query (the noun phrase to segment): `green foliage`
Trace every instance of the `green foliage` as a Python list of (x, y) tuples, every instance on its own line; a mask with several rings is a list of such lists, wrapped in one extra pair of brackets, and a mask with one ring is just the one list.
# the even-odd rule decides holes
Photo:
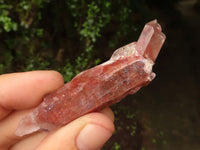
[(14, 7), (11, 5), (4, 4), (4, 0), (1, 0), (0, 3), (0, 33), (4, 31), (6, 32), (15, 31), (18, 29), (18, 24), (14, 21), (12, 19), (9, 15), (9, 11)]
[(136, 123), (129, 125), (126, 126), (126, 130), (129, 131), (130, 135), (133, 136), (135, 135), (137, 126), (136, 127)]
[(156, 144), (154, 143), (156, 143), (156, 139), (154, 137), (152, 140), (152, 143)]
[(100, 8), (96, 3), (95, 1), (92, 1), (88, 6), (87, 16), (85, 21), (82, 25), (82, 27), (80, 31), (80, 35), (86, 39), (86, 45), (90, 45), (90, 43), (95, 42), (96, 42), (98, 36), (99, 38), (100, 36), (100, 32), (103, 27), (110, 21), (110, 16), (108, 12), (109, 12), (110, 4), (110, 2), (106, 1), (107, 2), (103, 1), (105, 4), (102, 5), (105, 7)]
[(146, 150), (146, 148), (144, 147), (142, 147), (141, 150)]
[[(67, 62), (63, 69), (64, 77), (65, 81), (70, 81), (73, 76), (81, 71), (99, 63), (99, 59), (94, 59), (93, 63), (90, 62), (92, 58), (94, 51), (94, 45), (97, 39), (97, 38), (101, 36), (100, 32), (105, 25), (110, 22), (110, 16), (109, 12), (110, 6), (110, 2), (106, 0), (102, 1), (96, 1), (98, 2), (93, 1), (89, 2), (89, 4), (83, 1), (71, 0), (66, 0), (67, 4), (75, 21), (74, 26), (77, 30), (77, 32), (80, 37), (80, 42), (82, 42), (83, 43), (84, 51), (76, 58), (74, 67), (68, 59)], [(84, 12), (82, 13), (79, 12)]]
[(40, 57), (36, 56), (34, 57), (33, 55), (33, 57), (26, 60), (26, 64), (24, 70), (25, 71), (27, 71), (36, 70), (34, 69), (39, 70), (45, 70), (49, 68), (50, 63), (49, 62), (44, 60)]
[[(0, 3), (0, 45), (3, 45), (3, 49), (1, 49), (0, 63), (2, 72), (24, 71), (40, 69), (55, 69), (63, 73), (66, 82), (68, 81), (74, 76), (81, 71), (99, 63), (99, 58), (95, 56), (101, 52), (97, 52), (97, 40), (107, 38), (102, 46), (115, 48), (122, 45), (118, 42), (121, 41), (133, 40), (135, 36), (130, 33), (136, 33), (137, 28), (134, 24), (134, 19), (129, 17), (133, 14), (132, 1), (123, 1), (119, 0), (115, 2), (107, 0), (88, 1), (70, 0), (63, 1), (43, 0), (33, 0), (29, 1), (25, 0), (13, 1), (9, 1), (1, 0)], [(62, 60), (57, 61), (56, 58), (60, 48), (64, 49)], [(11, 56), (5, 63), (5, 54)], [(110, 32), (114, 32), (111, 35)]]
[(115, 141), (113, 146), (114, 148), (112, 149), (116, 150), (120, 150), (120, 144), (116, 142)]
[(0, 74), (3, 74), (4, 72), (4, 65), (2, 64), (0, 64)]
[[(157, 132), (156, 136), (157, 137), (153, 139), (152, 142), (155, 143), (156, 143), (156, 138), (157, 140), (161, 146), (168, 144), (167, 143), (167, 141), (165, 135), (163, 131), (159, 131), (161, 132)], [(153, 140), (154, 140), (154, 141), (153, 142)]]

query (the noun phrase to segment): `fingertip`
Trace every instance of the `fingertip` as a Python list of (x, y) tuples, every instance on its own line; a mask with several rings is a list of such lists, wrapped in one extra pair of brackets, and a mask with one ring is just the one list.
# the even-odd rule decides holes
[(54, 88), (57, 88), (63, 86), (64, 82), (64, 80), (62, 74), (57, 71), (52, 70), (48, 70), (50, 71), (47, 71), (51, 76), (50, 80), (52, 77), (52, 81), (53, 81), (56, 83), (54, 84), (58, 86)]
[(76, 145), (78, 149), (83, 150), (94, 150), (101, 149), (103, 146), (109, 139), (112, 135), (115, 129), (113, 122), (114, 116), (112, 111), (110, 108), (106, 108), (104, 109), (98, 113), (98, 112), (91, 113), (83, 117), (87, 117), (88, 120), (86, 125), (81, 130), (77, 136), (76, 139)]
[(101, 148), (112, 135), (113, 131), (108, 130), (108, 129), (96, 124), (87, 124), (81, 131), (77, 137), (76, 142), (76, 144), (79, 150), (96, 150)]
[(115, 116), (112, 116), (112, 110), (109, 108), (105, 108), (107, 109), (101, 110), (104, 112), (94, 112), (86, 115), (85, 117), (86, 117), (89, 119), (88, 123), (91, 123), (96, 124), (103, 127), (108, 130), (112, 132), (114, 132), (115, 128), (113, 121), (113, 119), (111, 119)]
[(112, 108), (107, 107), (105, 108), (99, 112), (105, 115), (111, 120), (114, 122), (114, 114), (112, 110), (110, 109)]

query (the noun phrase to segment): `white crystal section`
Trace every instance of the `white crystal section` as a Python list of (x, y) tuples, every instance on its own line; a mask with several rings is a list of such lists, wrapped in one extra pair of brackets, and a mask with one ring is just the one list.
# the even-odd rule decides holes
[(115, 61), (119, 59), (121, 59), (125, 57), (127, 57), (133, 55), (134, 55), (135, 51), (136, 53), (135, 45), (136, 47), (136, 42), (132, 42), (134, 43), (131, 43), (116, 50), (113, 54), (110, 59), (110, 61)]
[(37, 121), (36, 120), (36, 115), (33, 113), (31, 113), (25, 117), (20, 121), (17, 129), (15, 133), (17, 136), (24, 136), (24, 135), (32, 133), (39, 130), (40, 128), (38, 125)]

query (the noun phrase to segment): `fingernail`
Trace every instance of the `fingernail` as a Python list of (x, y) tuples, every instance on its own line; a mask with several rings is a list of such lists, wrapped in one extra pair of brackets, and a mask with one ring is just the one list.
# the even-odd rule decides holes
[(77, 148), (80, 150), (97, 150), (101, 148), (112, 135), (112, 131), (109, 130), (99, 125), (93, 124), (88, 124), (82, 129), (77, 138), (76, 141)]

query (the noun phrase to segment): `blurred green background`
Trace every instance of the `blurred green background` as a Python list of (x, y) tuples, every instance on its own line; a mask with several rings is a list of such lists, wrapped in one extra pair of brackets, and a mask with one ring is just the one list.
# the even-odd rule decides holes
[(124, 45), (137, 40), (145, 23), (155, 19), (161, 24), (163, 31), (166, 35), (167, 39), (158, 57), (154, 70), (157, 75), (153, 82), (133, 96), (129, 96), (122, 101), (112, 107), (116, 117), (116, 132), (103, 149), (108, 150), (200, 150), (200, 61), (199, 57), (200, 53), (199, 43), (200, 27), (200, 1), (196, 0), (167, 0), (163, 1), (159, 0), (98, 0), (94, 1), (88, 0), (16, 0), (12, 1), (4, 0), (0, 0), (0, 74), (34, 70), (47, 70), (52, 69), (61, 72), (66, 82), (70, 81), (75, 75), (81, 71), (92, 67), (109, 59), (114, 50)]

